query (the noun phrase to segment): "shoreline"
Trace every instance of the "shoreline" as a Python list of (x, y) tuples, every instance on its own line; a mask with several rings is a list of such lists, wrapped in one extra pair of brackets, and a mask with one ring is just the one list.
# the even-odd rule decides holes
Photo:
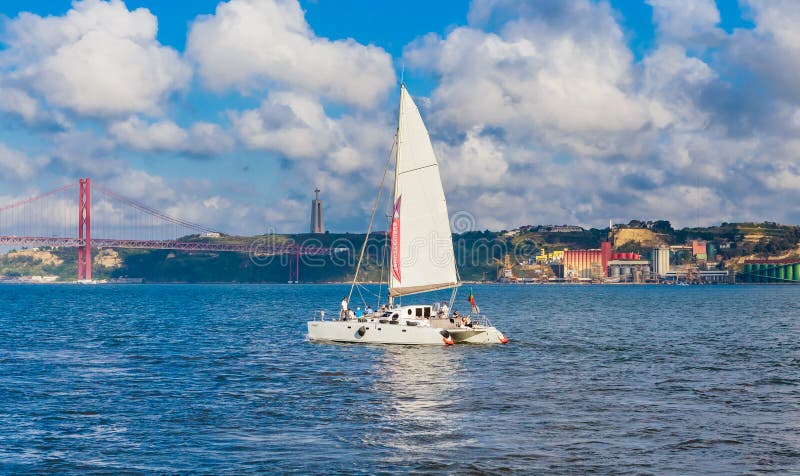
[[(121, 285), (127, 286), (144, 285), (275, 285), (288, 286), (301, 285), (328, 286), (333, 285), (344, 286), (352, 284), (351, 282), (302, 282), (298, 283), (278, 282), (233, 282), (229, 281), (207, 282), (168, 281), (162, 282), (101, 282), (83, 283), (75, 281), (57, 281), (47, 282), (25, 281), (0, 281), (0, 285), (30, 285), (37, 286), (56, 285), (60, 286), (67, 285), (94, 286)], [(505, 287), (540, 286), (566, 286), (579, 287), (590, 286), (594, 287), (599, 286), (733, 286), (746, 285), (769, 286), (791, 286), (797, 284), (789, 283), (713, 283), (691, 284), (663, 283), (575, 283), (567, 282), (545, 283), (513, 283), (491, 282), (465, 282), (461, 285), (501, 286)], [(385, 285), (386, 283), (367, 282), (358, 284), (367, 285)]]

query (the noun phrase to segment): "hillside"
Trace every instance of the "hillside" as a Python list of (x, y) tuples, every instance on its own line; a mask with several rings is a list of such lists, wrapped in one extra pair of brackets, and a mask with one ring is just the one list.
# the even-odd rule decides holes
[[(650, 222), (633, 221), (628, 224), (615, 226), (614, 230), (604, 229), (574, 230), (554, 232), (545, 227), (528, 226), (509, 231), (477, 231), (454, 235), (453, 240), (460, 274), (463, 280), (494, 280), (500, 263), (508, 253), (515, 264), (526, 261), (543, 248), (549, 252), (554, 250), (599, 248), (601, 242), (610, 239), (617, 251), (647, 254), (652, 246), (684, 244), (691, 239), (702, 239), (715, 243), (725, 266), (738, 269), (746, 258), (800, 258), (800, 227), (768, 223), (723, 223), (717, 226), (674, 230), (666, 221)], [(101, 279), (122, 277), (143, 278), (145, 282), (285, 282), (288, 278), (288, 258), (284, 256), (249, 256), (245, 254), (222, 252), (186, 252), (163, 250), (94, 250), (94, 278)], [(344, 249), (333, 256), (304, 257), (301, 266), (301, 281), (306, 282), (345, 282), (351, 280), (364, 238), (363, 234), (326, 234), (316, 235), (305, 234), (244, 237), (225, 236), (211, 241), (247, 244), (264, 240), (277, 244), (290, 241), (309, 246), (324, 246)], [(74, 249), (15, 250), (0, 256), (0, 276), (56, 275), (62, 280), (74, 280), (78, 253)], [(386, 243), (384, 234), (378, 233), (370, 237), (360, 278), (366, 281), (386, 280), (385, 270), (380, 264), (386, 255)], [(202, 240), (195, 235), (182, 240)]]
[(661, 233), (657, 233), (649, 229), (633, 228), (623, 228), (614, 231), (611, 235), (611, 240), (613, 248), (619, 248), (629, 243), (634, 243), (641, 247), (651, 248), (656, 246), (668, 244), (669, 235)]

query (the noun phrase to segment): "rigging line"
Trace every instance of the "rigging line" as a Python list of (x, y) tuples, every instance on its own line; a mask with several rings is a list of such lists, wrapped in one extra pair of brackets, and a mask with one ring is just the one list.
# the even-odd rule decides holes
[(367, 244), (371, 231), (376, 212), (378, 208), (380, 198), (391, 161), (397, 142), (397, 137), (396, 135), (388, 155), (381, 180), (378, 189), (378, 191), (372, 211), (366, 235), (361, 249), (359, 258), (348, 297), (348, 303), (352, 297), (353, 289), (356, 284), (358, 276)]
[[(384, 262), (383, 264), (385, 252), (382, 249), (380, 255), (379, 260), (380, 260), (379, 264), (380, 272), (378, 292), (376, 293), (377, 301), (376, 309), (380, 309), (380, 304), (382, 291), (382, 287), (384, 274)], [(385, 248), (385, 244), (384, 246), (383, 248)]]
[(453, 251), (455, 264), (456, 277), (456, 281), (459, 285), (454, 287), (452, 292), (449, 304), (450, 309), (453, 308), (460, 284), (461, 282), (458, 264), (458, 260), (455, 254), (455, 246)]
[(358, 288), (363, 291), (363, 292), (372, 296), (377, 296), (379, 295), (371, 291), (365, 286), (362, 284), (357, 284)]
[(435, 164), (431, 164), (400, 172), (396, 174), (400, 175), (413, 172), (427, 168), (437, 166), (439, 165), (436, 162)]
[(355, 289), (357, 289), (363, 305), (364, 305), (365, 308), (367, 305), (366, 299), (365, 301), (362, 291), (361, 293), (361, 290), (362, 286), (359, 286)]

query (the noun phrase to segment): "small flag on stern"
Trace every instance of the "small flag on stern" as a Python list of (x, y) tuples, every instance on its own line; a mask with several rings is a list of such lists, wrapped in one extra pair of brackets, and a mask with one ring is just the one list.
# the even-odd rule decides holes
[(476, 303), (474, 295), (471, 288), (470, 292), (468, 296), (468, 301), (471, 305), (473, 314), (474, 313), (479, 313), (480, 311)]

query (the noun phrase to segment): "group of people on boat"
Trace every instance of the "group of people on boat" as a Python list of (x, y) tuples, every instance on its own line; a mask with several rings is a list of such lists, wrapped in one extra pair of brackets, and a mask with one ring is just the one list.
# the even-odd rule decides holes
[[(368, 303), (362, 311), (362, 307), (357, 307), (355, 311), (349, 308), (349, 305), (347, 297), (344, 297), (341, 303), (340, 320), (345, 320), (364, 317), (369, 316), (376, 312), (372, 308)], [(380, 311), (385, 311), (387, 306), (383, 305)]]
[(456, 327), (472, 327), (473, 324), (470, 317), (466, 315), (461, 316), (457, 310), (453, 310), (452, 316), (449, 313), (449, 308), (446, 302), (442, 301), (438, 308), (437, 318), (442, 319), (449, 319), (452, 324), (456, 325)]
[[(473, 327), (473, 323), (469, 315), (460, 315), (456, 309), (450, 316), (448, 304), (443, 300), (440, 304), (433, 304), (434, 309), (437, 309), (436, 317), (439, 319), (449, 319), (450, 323), (458, 327)], [(361, 318), (375, 314), (375, 312), (371, 306), (367, 304), (364, 309), (357, 307), (355, 311), (349, 308), (348, 297), (343, 297), (341, 302), (340, 319), (344, 321)], [(380, 309), (381, 314), (389, 311), (389, 308), (384, 304)]]
[(473, 327), (473, 323), (469, 315), (459, 316), (458, 311), (454, 311), (453, 315), (450, 319), (450, 322), (456, 325), (456, 327)]

